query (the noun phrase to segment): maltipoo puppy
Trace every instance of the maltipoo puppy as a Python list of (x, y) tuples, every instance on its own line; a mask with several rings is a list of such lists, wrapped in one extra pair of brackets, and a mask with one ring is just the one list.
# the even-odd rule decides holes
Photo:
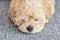
[(33, 33), (42, 32), (40, 31), (44, 28), (45, 22), (46, 24), (53, 15), (54, 13), (55, 0), (12, 0), (10, 5), (9, 14), (8, 12), (9, 16), (14, 23), (14, 24), (18, 26), (18, 29), (22, 31), (22, 32), (29, 33)]

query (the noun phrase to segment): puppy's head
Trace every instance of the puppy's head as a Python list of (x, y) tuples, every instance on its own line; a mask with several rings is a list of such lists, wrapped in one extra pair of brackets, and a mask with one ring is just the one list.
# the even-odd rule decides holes
[[(41, 2), (39, 0), (38, 2), (36, 1), (34, 2), (33, 0), (31, 4), (29, 4), (28, 5), (29, 1), (26, 2), (28, 2), (27, 5), (24, 1), (24, 3), (21, 4), (23, 5), (19, 5), (22, 3), (20, 1), (16, 2), (14, 2), (13, 0), (11, 4), (13, 6), (10, 7), (10, 11), (9, 16), (10, 14), (11, 19), (13, 19), (13, 20), (18, 27), (18, 29), (22, 31), (23, 32), (30, 33), (34, 33), (39, 32), (43, 29), (46, 22), (48, 22), (48, 21), (52, 16), (54, 12), (54, 2), (53, 4), (54, 1), (50, 3), (51, 2), (47, 0), (46, 2), (46, 0)], [(14, 3), (14, 7), (12, 4), (13, 4), (13, 1)], [(13, 14), (15, 15), (12, 15)], [(14, 18), (14, 16), (15, 16), (15, 17)]]

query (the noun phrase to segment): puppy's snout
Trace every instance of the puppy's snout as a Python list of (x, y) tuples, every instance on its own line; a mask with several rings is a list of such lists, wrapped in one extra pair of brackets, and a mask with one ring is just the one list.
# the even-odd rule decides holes
[(30, 32), (33, 30), (33, 27), (29, 25), (26, 29)]

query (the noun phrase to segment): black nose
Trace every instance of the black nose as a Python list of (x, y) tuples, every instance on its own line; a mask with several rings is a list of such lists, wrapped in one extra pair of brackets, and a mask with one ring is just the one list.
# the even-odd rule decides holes
[(30, 33), (33, 29), (33, 27), (29, 25), (27, 28), (27, 29)]

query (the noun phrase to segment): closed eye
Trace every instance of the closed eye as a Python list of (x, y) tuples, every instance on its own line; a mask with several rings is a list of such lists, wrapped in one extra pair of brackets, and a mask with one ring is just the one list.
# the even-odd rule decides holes
[(35, 19), (35, 21), (38, 21), (40, 19)]
[(25, 22), (24, 19), (21, 19), (22, 22)]

